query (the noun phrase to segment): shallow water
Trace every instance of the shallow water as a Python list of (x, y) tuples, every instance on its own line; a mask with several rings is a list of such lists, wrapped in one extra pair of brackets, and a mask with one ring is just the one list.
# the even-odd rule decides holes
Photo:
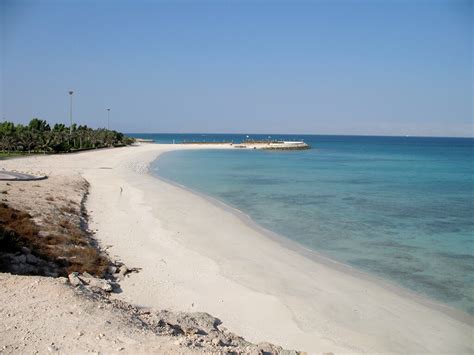
[[(260, 225), (338, 260), (395, 282), (410, 289), (468, 312), (474, 315), (474, 254), (473, 177), (474, 139), (433, 138), (313, 136), (304, 136), (305, 141), (313, 146), (313, 150), (290, 152), (270, 152), (250, 150), (218, 150), (180, 151), (168, 153), (153, 164), (153, 169), (156, 174), (217, 198), (247, 214)], [(183, 139), (239, 140), (242, 136), (189, 135)], [(169, 142), (182, 140), (184, 135), (154, 135), (156, 141)]]

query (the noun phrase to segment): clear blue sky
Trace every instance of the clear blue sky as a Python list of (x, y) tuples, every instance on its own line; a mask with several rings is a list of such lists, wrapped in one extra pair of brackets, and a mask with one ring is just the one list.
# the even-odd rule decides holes
[(206, 1), (34, 0), (0, 0), (2, 78), (1, 83), (1, 118), (24, 124), (34, 116), (60, 123), (68, 120), (68, 89), (74, 89), (74, 117), (77, 122), (95, 127), (106, 125), (106, 108), (111, 107), (112, 127), (127, 132), (209, 132), (351, 134), (473, 136), (473, 73), (472, 64), (473, 2), (456, 0), (329, 1)]

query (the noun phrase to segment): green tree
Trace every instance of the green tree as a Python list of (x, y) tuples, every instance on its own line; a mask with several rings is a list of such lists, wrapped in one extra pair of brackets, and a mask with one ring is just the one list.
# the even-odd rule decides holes
[(93, 129), (84, 125), (80, 125), (72, 124), (71, 129), (62, 123), (55, 124), (52, 130), (47, 121), (38, 118), (34, 118), (25, 126), (20, 124), (16, 125), (11, 122), (4, 122), (0, 123), (0, 149), (5, 152), (17, 151), (20, 152), (30, 152), (34, 151), (46, 153), (55, 152), (67, 152), (80, 149), (91, 148), (111, 147), (126, 144), (131, 144), (134, 140), (123, 135), (122, 133), (105, 129)]
[(28, 126), (30, 129), (31, 130), (42, 132), (46, 131), (50, 131), (50, 127), (48, 123), (44, 120), (39, 119), (37, 118), (33, 118), (30, 122)]

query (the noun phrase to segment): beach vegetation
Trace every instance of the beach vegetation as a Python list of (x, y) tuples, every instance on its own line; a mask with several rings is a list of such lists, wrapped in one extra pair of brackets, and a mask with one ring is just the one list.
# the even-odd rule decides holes
[(63, 124), (55, 124), (52, 128), (44, 119), (33, 118), (28, 125), (16, 124), (7, 121), (0, 123), (0, 147), (1, 157), (7, 157), (11, 154), (52, 153), (74, 152), (82, 150), (121, 146), (128, 145), (134, 142), (134, 139), (126, 136), (123, 133), (102, 128), (96, 129), (91, 128), (86, 125), (79, 125), (74, 124), (70, 127)]
[[(59, 276), (66, 276), (71, 272), (86, 272), (99, 277), (104, 275), (109, 264), (109, 260), (95, 247), (88, 233), (79, 226), (67, 220), (60, 220), (59, 229), (47, 229), (38, 225), (30, 214), (13, 208), (4, 203), (0, 203), (0, 256), (4, 253), (12, 253), (19, 254), (22, 248), (28, 248), (34, 256), (46, 262), (55, 264)], [(11, 265), (6, 264), (0, 257), (0, 271), (7, 270)], [(34, 273), (42, 274), (37, 269)]]

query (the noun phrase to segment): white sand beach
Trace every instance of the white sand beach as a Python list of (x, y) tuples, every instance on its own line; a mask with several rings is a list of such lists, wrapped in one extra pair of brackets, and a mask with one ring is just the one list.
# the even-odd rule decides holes
[(470, 353), (474, 352), (473, 335), (473, 318), (412, 295), (407, 291), (394, 287), (339, 264), (320, 258), (311, 258), (269, 236), (235, 213), (199, 195), (149, 175), (147, 166), (162, 153), (178, 149), (201, 149), (197, 146), (144, 144), (136, 146), (65, 155), (31, 157), (2, 161), (2, 168), (59, 176), (80, 174), (91, 184), (87, 205), (90, 216), (90, 228), (96, 232), (96, 238), (111, 256), (142, 270), (121, 282), (122, 293), (116, 296), (131, 303), (150, 307), (183, 311), (205, 311), (221, 319), (227, 328), (253, 342), (267, 341), (289, 348), (316, 353), (330, 352), (339, 353), (369, 352), (374, 353)]

